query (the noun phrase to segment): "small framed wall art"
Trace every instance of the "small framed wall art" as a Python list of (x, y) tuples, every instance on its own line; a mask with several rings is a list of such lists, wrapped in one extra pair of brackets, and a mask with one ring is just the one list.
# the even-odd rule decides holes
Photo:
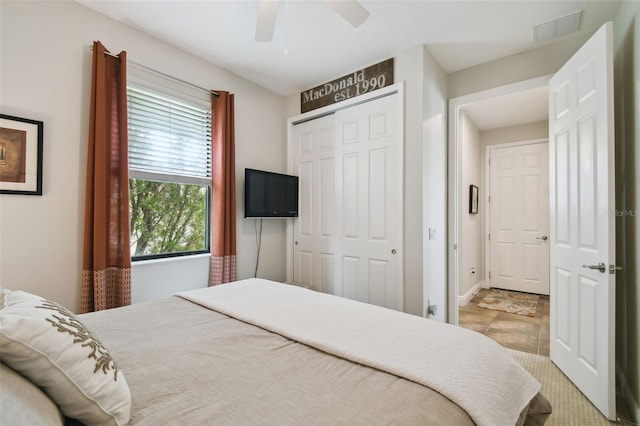
[(477, 214), (478, 212), (478, 187), (474, 185), (470, 185), (469, 190), (469, 214)]
[(42, 195), (43, 129), (43, 122), (29, 119), (0, 114), (0, 194)]

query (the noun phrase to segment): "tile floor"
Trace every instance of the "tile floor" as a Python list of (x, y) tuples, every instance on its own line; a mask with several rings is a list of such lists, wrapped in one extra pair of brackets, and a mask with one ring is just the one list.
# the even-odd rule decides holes
[(481, 289), (466, 305), (459, 307), (459, 316), (460, 326), (482, 333), (508, 348), (541, 355), (549, 356), (549, 296), (540, 296), (535, 317), (531, 317), (481, 308), (476, 306), (489, 291), (489, 289)]

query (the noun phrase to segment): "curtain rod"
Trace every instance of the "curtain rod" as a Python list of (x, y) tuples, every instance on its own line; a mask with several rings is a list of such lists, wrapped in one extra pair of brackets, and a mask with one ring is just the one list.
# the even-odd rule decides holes
[[(211, 94), (217, 97), (221, 95), (217, 92), (212, 90), (206, 89), (202, 87), (162, 72), (141, 64), (127, 59), (127, 63), (137, 68), (141, 69), (157, 74), (161, 76), (189, 86), (194, 88)], [(119, 57), (105, 50), (105, 54), (116, 58), (120, 58)], [(93, 51), (93, 45), (89, 45), (89, 50)]]

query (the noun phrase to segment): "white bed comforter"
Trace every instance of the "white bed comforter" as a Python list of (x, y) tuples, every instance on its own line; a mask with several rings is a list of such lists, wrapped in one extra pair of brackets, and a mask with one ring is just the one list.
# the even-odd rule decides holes
[(434, 389), (462, 407), (479, 426), (515, 425), (521, 412), (538, 392), (541, 386), (506, 350), (490, 339), (476, 332), (392, 310), (302, 288), (261, 279), (248, 279), (213, 287), (178, 293), (180, 297), (240, 320), (260, 327), (331, 354), (414, 381)]

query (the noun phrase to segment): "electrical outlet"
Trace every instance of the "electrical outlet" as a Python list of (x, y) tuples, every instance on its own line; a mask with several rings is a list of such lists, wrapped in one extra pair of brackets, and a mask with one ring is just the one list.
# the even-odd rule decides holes
[(425, 309), (425, 317), (434, 316), (436, 315), (437, 311), (437, 305), (432, 305), (430, 299), (427, 299), (427, 306)]

